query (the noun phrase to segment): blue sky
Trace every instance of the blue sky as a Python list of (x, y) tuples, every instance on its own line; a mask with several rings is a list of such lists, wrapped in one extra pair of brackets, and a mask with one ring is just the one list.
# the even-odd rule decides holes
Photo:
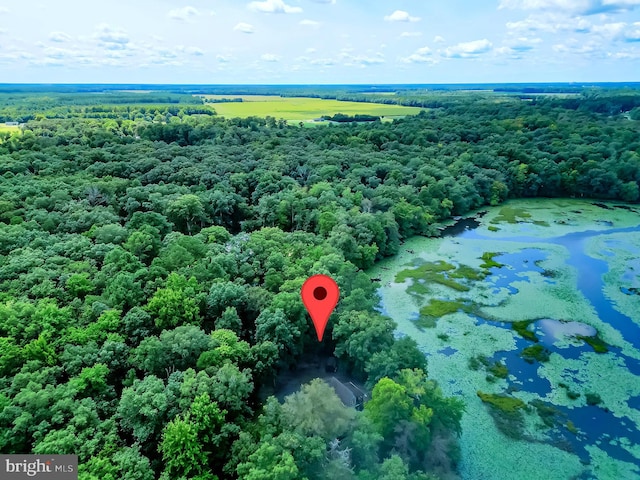
[(87, 83), (463, 83), (486, 82), (612, 81), (640, 81), (640, 0), (193, 0), (60, 0), (48, 2), (28, 0), (0, 0), (0, 82)]

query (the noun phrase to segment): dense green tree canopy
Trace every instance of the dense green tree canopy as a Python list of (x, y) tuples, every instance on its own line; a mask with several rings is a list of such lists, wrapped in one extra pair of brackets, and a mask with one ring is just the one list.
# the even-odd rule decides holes
[[(83, 479), (189, 479), (424, 479), (455, 474), (463, 406), (456, 398), (447, 398), (428, 376), (425, 356), (411, 339), (394, 339), (395, 322), (376, 311), (376, 283), (363, 271), (379, 260), (402, 251), (402, 241), (413, 235), (437, 235), (440, 220), (513, 197), (570, 196), (637, 202), (640, 198), (640, 96), (634, 91), (584, 91), (570, 97), (536, 96), (534, 91), (514, 95), (439, 93), (400, 90), (394, 95), (362, 95), (350, 88), (305, 92), (324, 97), (421, 106), (422, 114), (388, 122), (375, 120), (304, 129), (273, 118), (222, 119), (215, 115), (215, 104), (164, 88), (147, 94), (119, 92), (97, 95), (62, 87), (54, 92), (19, 87), (13, 92), (0, 91), (0, 121), (25, 122), (16, 133), (0, 133), (0, 453), (48, 452), (79, 454)], [(328, 384), (315, 380), (281, 402), (273, 398), (275, 379), (290, 374), (300, 361), (314, 361), (335, 354), (349, 379), (360, 380), (369, 394), (362, 413), (345, 407)], [(320, 345), (298, 294), (304, 279), (317, 272), (331, 275), (340, 286), (341, 298)]]

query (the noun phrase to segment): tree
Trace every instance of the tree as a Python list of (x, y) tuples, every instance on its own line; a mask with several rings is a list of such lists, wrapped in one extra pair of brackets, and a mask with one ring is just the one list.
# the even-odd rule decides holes
[(71, 295), (75, 297), (84, 298), (88, 294), (93, 293), (95, 289), (95, 285), (93, 283), (89, 278), (89, 273), (77, 273), (72, 275), (67, 279), (66, 283), (66, 287)]
[(172, 392), (168, 390), (160, 379), (153, 375), (149, 375), (142, 380), (135, 380), (133, 385), (124, 389), (117, 409), (117, 413), (121, 427), (132, 433), (135, 439), (141, 444), (157, 442), (163, 427), (167, 420), (175, 415), (176, 411), (175, 404), (175, 397)]
[(199, 310), (199, 303), (198, 286), (195, 278), (192, 277), (188, 280), (182, 275), (171, 273), (167, 279), (166, 288), (158, 289), (145, 308), (155, 319), (155, 323), (157, 327), (162, 329), (187, 324), (198, 324), (200, 319)]
[(362, 375), (367, 362), (375, 352), (388, 348), (393, 344), (393, 332), (396, 324), (389, 318), (376, 313), (361, 311), (349, 311), (340, 315), (333, 331), (333, 338), (337, 343), (335, 353), (338, 357), (346, 358), (356, 374)]
[(215, 329), (227, 329), (232, 331), (239, 335), (242, 333), (242, 322), (239, 316), (235, 307), (227, 307), (219, 318), (215, 320)]
[(189, 235), (192, 233), (193, 226), (197, 223), (205, 221), (205, 212), (202, 202), (198, 196), (193, 194), (185, 194), (169, 202), (166, 209), (166, 215), (181, 228), (185, 228)]
[(156, 375), (168, 377), (170, 373), (176, 370), (184, 371), (195, 366), (200, 356), (214, 345), (212, 338), (196, 326), (184, 325), (171, 330), (165, 330), (157, 337), (153, 336), (142, 341), (138, 347), (132, 350), (131, 363), (145, 371)]
[(167, 424), (165, 428), (159, 450), (162, 453), (165, 464), (165, 471), (170, 473), (173, 477), (198, 475), (206, 468), (207, 456), (203, 449), (203, 445), (199, 442), (197, 426), (191, 423), (189, 419), (183, 419), (178, 417)]
[(269, 341), (274, 343), (278, 348), (282, 357), (291, 358), (299, 354), (301, 349), (300, 338), (301, 333), (297, 326), (287, 318), (281, 308), (274, 311), (264, 310), (255, 321), (255, 338), (256, 342), (262, 342)]
[(321, 379), (314, 379), (310, 383), (303, 385), (299, 391), (286, 397), (282, 409), (282, 421), (290, 428), (304, 435), (315, 435), (328, 440), (344, 436), (350, 429), (356, 413), (354, 409), (345, 407), (333, 388)]
[(416, 341), (409, 337), (405, 337), (396, 340), (390, 348), (386, 350), (375, 352), (366, 363), (365, 370), (367, 373), (367, 386), (371, 389), (382, 377), (396, 378), (400, 371), (404, 369), (418, 369), (426, 371), (427, 367), (427, 361), (425, 355), (419, 350)]
[(241, 310), (246, 305), (247, 299), (246, 287), (230, 282), (213, 283), (210, 289), (207, 297), (208, 315), (214, 318), (218, 317), (229, 307), (234, 307)]
[(377, 428), (380, 433), (385, 439), (386, 442), (393, 438), (396, 427), (404, 421), (410, 421), (413, 410), (413, 401), (407, 394), (406, 389), (401, 385), (388, 378), (383, 378), (376, 385), (373, 390), (371, 400), (365, 404), (365, 412), (367, 416)]
[(197, 365), (199, 369), (211, 369), (216, 370), (225, 363), (240, 364), (248, 363), (250, 347), (247, 342), (239, 340), (237, 335), (233, 331), (224, 329), (218, 329), (211, 333), (211, 345), (209, 349), (201, 354), (198, 360)]

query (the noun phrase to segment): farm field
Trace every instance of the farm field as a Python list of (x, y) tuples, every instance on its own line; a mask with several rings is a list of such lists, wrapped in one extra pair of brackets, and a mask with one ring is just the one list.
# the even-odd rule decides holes
[(206, 99), (242, 98), (243, 102), (214, 103), (213, 107), (220, 116), (229, 117), (270, 116), (292, 121), (311, 121), (324, 115), (333, 115), (340, 113), (348, 115), (363, 114), (376, 115), (386, 117), (399, 117), (418, 114), (422, 109), (417, 107), (407, 107), (403, 106), (321, 99), (305, 97), (286, 97), (259, 95), (200, 95)]
[(20, 130), (20, 127), (16, 125), (7, 125), (3, 123), (0, 123), (0, 132), (15, 132)]

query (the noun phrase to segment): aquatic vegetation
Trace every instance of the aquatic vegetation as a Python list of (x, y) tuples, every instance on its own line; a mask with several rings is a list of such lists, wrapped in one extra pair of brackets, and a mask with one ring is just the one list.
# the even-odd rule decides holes
[(580, 397), (581, 395), (580, 393), (572, 391), (573, 390), (567, 389), (567, 395), (570, 399), (574, 400)]
[[(565, 235), (579, 236), (577, 226), (588, 231), (593, 222), (590, 204), (573, 200), (528, 202), (509, 201), (508, 205), (529, 212), (532, 218), (512, 225), (508, 222), (488, 225), (502, 207), (492, 208), (476, 232), (445, 239), (415, 239), (406, 244), (425, 262), (443, 261), (456, 267), (436, 273), (471, 288), (464, 294), (435, 283), (428, 285), (432, 292), (419, 299), (418, 308), (409, 290), (411, 284), (392, 283), (382, 289), (385, 310), (398, 321), (399, 329), (416, 338), (429, 355), (430, 373), (441, 382), (448, 394), (462, 395), (473, 408), (465, 417), (461, 447), (466, 463), (461, 467), (465, 478), (511, 479), (513, 471), (526, 472), (519, 478), (540, 478), (539, 465), (544, 465), (546, 478), (564, 480), (592, 475), (596, 478), (636, 478), (627, 474), (633, 465), (621, 461), (614, 451), (624, 448), (604, 436), (597, 445), (598, 431), (612, 432), (621, 424), (637, 435), (640, 383), (634, 370), (636, 364), (620, 355), (640, 360), (640, 353), (606, 314), (601, 316), (588, 291), (580, 288), (586, 268), (569, 260), (589, 261), (585, 254), (609, 265), (610, 271), (601, 278), (606, 300), (638, 325), (637, 292), (627, 290), (638, 287), (640, 236), (634, 231), (611, 234), (585, 234), (584, 252), (571, 251), (572, 242), (563, 240)], [(437, 328), (426, 330), (415, 320), (417, 311), (433, 298), (459, 303), (475, 309), (470, 315), (465, 309), (439, 317), (422, 318)], [(419, 266), (405, 265), (413, 259), (405, 254), (385, 276), (391, 282), (398, 271)], [(639, 219), (619, 211), (620, 219), (611, 217), (617, 227), (635, 228)], [(611, 413), (611, 425), (595, 427), (584, 420), (590, 413), (600, 419)], [(584, 218), (571, 217), (564, 226), (555, 223), (579, 204)], [(522, 235), (540, 238), (533, 246), (523, 241)], [(493, 374), (506, 372), (497, 361), (505, 363), (508, 382)], [(474, 269), (487, 274), (478, 280), (470, 279)], [(535, 226), (534, 219), (548, 222), (549, 227)], [(440, 351), (443, 345), (451, 346), (455, 353)], [(471, 266), (471, 270), (457, 272), (462, 265)], [(508, 265), (502, 269), (487, 260)], [(631, 452), (640, 461), (640, 449)], [(608, 226), (597, 227), (605, 233)], [(441, 335), (449, 337), (444, 344)]]
[(520, 355), (525, 361), (532, 364), (536, 361), (541, 362), (547, 362), (550, 357), (550, 351), (546, 348), (539, 344), (537, 344), (524, 348)]
[(497, 394), (485, 393), (477, 390), (477, 396), (485, 403), (503, 412), (510, 413), (514, 413), (520, 409), (526, 409), (526, 404), (521, 400), (512, 396)]
[(416, 323), (419, 327), (431, 329), (436, 327), (437, 323), (437, 318), (435, 317), (420, 315), (416, 322)]
[(398, 283), (404, 282), (407, 278), (418, 279), (424, 278), (425, 275), (429, 273), (434, 273), (443, 272), (455, 269), (455, 266), (442, 260), (440, 260), (433, 262), (425, 262), (416, 268), (403, 270), (397, 273), (394, 281)]
[[(401, 283), (409, 278), (414, 280), (414, 285), (418, 283), (422, 280), (426, 283), (435, 283), (443, 285), (458, 291), (468, 291), (469, 287), (453, 280), (443, 273), (453, 270), (457, 270), (455, 266), (446, 262), (440, 260), (435, 262), (427, 262), (414, 269), (407, 269), (398, 273), (395, 278), (395, 283)], [(420, 287), (414, 287), (414, 292), (424, 290)], [(461, 275), (458, 278), (467, 278)]]
[(483, 280), (487, 275), (487, 273), (473, 268), (469, 266), (465, 265), (460, 265), (457, 269), (449, 274), (450, 277), (455, 278), (463, 278), (468, 280), (475, 281)]
[(508, 374), (508, 369), (506, 365), (502, 362), (495, 362), (494, 364), (489, 367), (489, 372), (490, 370), (491, 374), (498, 378), (503, 378), (503, 379), (507, 378)]
[(580, 397), (582, 395), (578, 392), (576, 392), (570, 389), (570, 387), (566, 384), (562, 382), (561, 381), (558, 385), (559, 387), (564, 389), (566, 392), (568, 398), (572, 400), (574, 400)]
[(484, 262), (479, 267), (486, 269), (503, 267), (504, 265), (494, 260), (494, 256), (495, 257), (501, 254), (500, 253), (494, 252), (486, 252), (482, 254), (481, 258)]
[(468, 365), (470, 369), (475, 371), (479, 370), (482, 366), (486, 367), (490, 365), (490, 363), (486, 356), (481, 355), (477, 355), (470, 358), (469, 357)]
[(521, 400), (511, 396), (495, 394), (484, 393), (478, 390), (477, 395), (485, 404), (489, 406), (489, 412), (498, 430), (508, 437), (519, 440), (524, 439), (525, 423), (523, 411), (527, 405)]
[(490, 225), (487, 227), (489, 231), (493, 232), (497, 232), (501, 230), (499, 228), (492, 225)]
[(408, 287), (406, 291), (411, 294), (419, 296), (427, 295), (427, 294), (431, 293), (431, 291), (424, 283), (420, 282), (413, 282), (411, 286)]
[(514, 330), (521, 336), (526, 339), (535, 342), (539, 341), (535, 333), (527, 328), (530, 324), (534, 322), (534, 320), (530, 320), (526, 321), (520, 321), (512, 322), (511, 327)]
[(526, 211), (525, 209), (508, 206), (505, 206), (500, 209), (499, 213), (490, 223), (500, 223), (502, 222), (514, 224), (525, 220), (531, 218), (531, 214)]
[(431, 299), (427, 305), (423, 306), (420, 310), (420, 315), (424, 317), (433, 317), (438, 318), (448, 314), (457, 312), (461, 310), (469, 314), (473, 309), (471, 305), (463, 300), (460, 299), (456, 300), (449, 300)]
[(601, 396), (596, 393), (586, 393), (585, 396), (587, 404), (587, 405), (592, 406), (599, 405), (602, 401)]
[(583, 341), (592, 347), (596, 353), (608, 353), (608, 345), (601, 339), (597, 335), (593, 336), (588, 336), (578, 335), (574, 338), (576, 338)]
[(530, 404), (535, 410), (544, 425), (550, 428), (554, 428), (559, 421), (558, 417), (562, 417), (567, 416), (558, 409), (552, 405), (542, 401), (543, 400), (535, 399), (530, 402)]

